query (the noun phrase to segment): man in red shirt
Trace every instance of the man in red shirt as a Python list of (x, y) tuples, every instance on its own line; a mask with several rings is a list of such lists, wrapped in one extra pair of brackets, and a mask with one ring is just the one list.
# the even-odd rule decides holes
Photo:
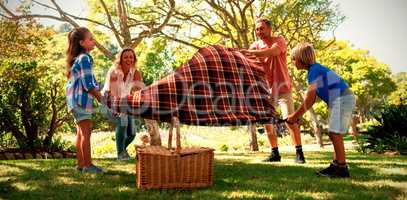
[[(253, 43), (248, 50), (242, 50), (242, 53), (247, 55), (254, 56), (260, 61), (262, 62), (268, 83), (271, 91), (272, 97), (271, 97), (274, 107), (279, 105), (284, 119), (286, 119), (288, 115), (294, 112), (293, 101), (291, 91), (291, 80), (289, 76), (286, 57), (287, 51), (287, 45), (285, 39), (280, 36), (273, 36), (272, 31), (271, 22), (266, 19), (257, 19), (255, 25), (256, 35), (261, 39)], [(301, 141), (300, 130), (297, 124), (286, 124), (296, 149), (296, 157), (295, 162), (300, 163), (305, 163), (305, 159), (303, 154)], [(265, 126), (270, 144), (272, 148), (271, 155), (263, 161), (274, 162), (278, 162), (282, 160), (278, 150), (278, 146), (277, 135), (272, 124), (266, 124)]]

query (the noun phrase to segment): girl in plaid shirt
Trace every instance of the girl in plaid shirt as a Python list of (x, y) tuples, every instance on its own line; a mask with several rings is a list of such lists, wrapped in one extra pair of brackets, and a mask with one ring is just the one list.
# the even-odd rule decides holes
[(91, 120), (93, 109), (93, 101), (96, 97), (97, 102), (101, 102), (101, 95), (99, 91), (99, 87), (92, 70), (93, 60), (89, 53), (95, 48), (95, 42), (91, 33), (86, 27), (79, 27), (68, 33), (68, 48), (66, 52), (67, 58), (67, 73), (66, 73), (68, 80), (66, 88), (68, 111), (72, 113), (76, 126), (76, 133), (77, 137), (76, 141), (77, 155), (77, 165), (76, 169), (85, 173), (103, 173), (102, 169), (92, 164), (91, 157), (91, 149), (90, 144), (91, 128), (92, 124)]

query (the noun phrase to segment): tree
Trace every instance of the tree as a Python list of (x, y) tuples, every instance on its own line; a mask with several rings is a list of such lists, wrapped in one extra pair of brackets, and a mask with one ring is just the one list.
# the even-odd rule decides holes
[(158, 80), (162, 78), (173, 71), (173, 69), (177, 67), (174, 59), (173, 53), (171, 53), (167, 47), (168, 41), (164, 39), (160, 38), (152, 39), (151, 45), (144, 44), (139, 47), (137, 51), (140, 56), (138, 60), (138, 68), (142, 71), (143, 81), (147, 86)]
[[(92, 13), (90, 17), (83, 17), (75, 16), (63, 10), (59, 4), (54, 0), (49, 0), (46, 4), (35, 0), (22, 2), (17, 9), (8, 8), (5, 0), (0, 0), (0, 9), (4, 11), (0, 15), (5, 18), (16, 21), (24, 19), (41, 18), (45, 18), (52, 19), (68, 23), (74, 27), (79, 27), (81, 22), (85, 22), (91, 25), (102, 29), (113, 35), (117, 43), (121, 48), (126, 47), (136, 48), (145, 38), (151, 37), (158, 33), (166, 27), (171, 25), (170, 20), (173, 14), (175, 6), (175, 0), (162, 1), (152, 0), (134, 3), (123, 0), (90, 0), (89, 4)], [(31, 13), (30, 9), (33, 5), (47, 9), (58, 13), (54, 15), (50, 14), (35, 14)], [(114, 59), (114, 54), (100, 42), (96, 41), (97, 48), (107, 57), (112, 60)]]
[(0, 133), (11, 133), (16, 139), (20, 147), (34, 148), (42, 145), (49, 146), (56, 129), (60, 127), (67, 118), (67, 114), (61, 110), (66, 107), (64, 101), (60, 101), (61, 95), (58, 89), (52, 82), (48, 81), (47, 66), (39, 64), (36, 60), (40, 60), (45, 56), (47, 42), (55, 33), (50, 29), (44, 28), (33, 21), (26, 21), (14, 22), (3, 20), (0, 23), (5, 26), (3, 34), (0, 36), (0, 40), (6, 42), (6, 45), (2, 47), (2, 53), (0, 56), (0, 105)]
[(392, 79), (395, 83), (397, 87), (397, 90), (392, 93), (389, 97), (389, 103), (392, 104), (400, 105), (402, 104), (407, 105), (407, 72), (400, 72), (392, 76)]
[(378, 107), (386, 103), (387, 99), (386, 97), (396, 89), (396, 85), (391, 78), (391, 73), (389, 67), (385, 64), (378, 61), (373, 57), (369, 55), (369, 52), (365, 50), (353, 49), (347, 42), (339, 41), (332, 44), (327, 48), (316, 53), (320, 63), (327, 66), (332, 69), (345, 79), (355, 93), (357, 101), (356, 102), (357, 111), (363, 121), (370, 119), (370, 114)]

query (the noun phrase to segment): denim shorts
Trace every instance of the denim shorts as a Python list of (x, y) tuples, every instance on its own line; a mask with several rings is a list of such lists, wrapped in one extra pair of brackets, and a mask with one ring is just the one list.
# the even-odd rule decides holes
[(337, 133), (340, 134), (344, 134), (348, 133), (348, 131), (352, 117), (353, 112), (355, 108), (355, 96), (352, 94), (348, 94), (350, 95), (341, 96), (334, 100), (331, 105), (329, 109), (329, 132)]
[(85, 120), (89, 120), (87, 119), (91, 120), (92, 116), (92, 113), (85, 110), (85, 109), (79, 107), (75, 107), (71, 110), (71, 114), (72, 112), (74, 119), (74, 121), (77, 125), (80, 121)]

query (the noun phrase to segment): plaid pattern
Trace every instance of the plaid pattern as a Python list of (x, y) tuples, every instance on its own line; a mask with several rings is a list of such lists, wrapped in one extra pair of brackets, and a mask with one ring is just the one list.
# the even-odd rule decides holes
[(93, 112), (93, 102), (94, 98), (92, 94), (89, 93), (89, 91), (95, 88), (99, 91), (99, 86), (96, 80), (92, 70), (93, 61), (92, 57), (88, 54), (80, 54), (75, 60), (72, 66), (71, 71), (71, 76), (70, 80), (66, 83), (66, 96), (68, 111), (71, 111), (74, 107), (79, 107), (83, 109), (88, 112)]
[(107, 98), (109, 107), (112, 107), (114, 111), (140, 116), (144, 118), (170, 122), (173, 116), (179, 117), (180, 123), (198, 125), (242, 125), (251, 122), (258, 122), (262, 123), (271, 122), (277, 117), (269, 98), (270, 96), (263, 69), (254, 61), (247, 58), (239, 52), (219, 46), (208, 46), (199, 50), (190, 60), (179, 68), (173, 73), (147, 87), (124, 98), (118, 99), (113, 99)]

